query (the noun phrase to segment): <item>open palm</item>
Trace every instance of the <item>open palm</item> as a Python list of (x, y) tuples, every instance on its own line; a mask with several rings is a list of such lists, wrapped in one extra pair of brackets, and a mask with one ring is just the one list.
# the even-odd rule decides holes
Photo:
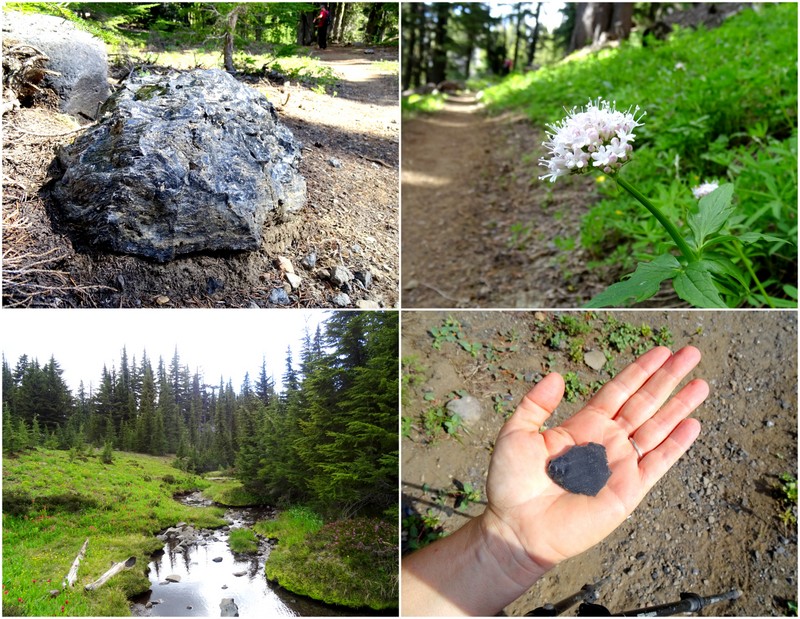
[[(563, 379), (557, 374), (549, 374), (528, 393), (498, 435), (487, 482), (488, 510), (496, 519), (497, 527), (512, 545), (521, 547), (536, 564), (546, 569), (589, 548), (600, 541), (624, 521), (654, 485), (693, 443), (700, 431), (700, 423), (687, 417), (708, 395), (708, 386), (703, 380), (692, 380), (667, 402), (671, 393), (700, 360), (700, 352), (692, 347), (683, 348), (673, 356), (667, 348), (659, 347), (648, 351), (603, 387), (582, 410), (559, 426), (539, 432), (565, 393)], [(611, 476), (603, 489), (594, 497), (570, 493), (553, 482), (546, 472), (548, 461), (565, 453), (571, 447), (589, 442), (601, 444), (606, 449)], [(629, 439), (633, 438), (642, 453), (641, 460)]]

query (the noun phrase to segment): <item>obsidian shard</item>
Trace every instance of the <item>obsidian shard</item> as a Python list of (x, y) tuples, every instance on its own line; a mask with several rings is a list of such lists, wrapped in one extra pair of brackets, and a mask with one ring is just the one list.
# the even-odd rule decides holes
[(302, 146), (278, 120), (274, 109), (265, 96), (220, 70), (198, 70), (165, 76), (149, 76), (130, 79), (104, 105), (100, 122), (58, 153), (62, 174), (53, 184), (53, 196), (62, 219), (78, 242), (93, 249), (133, 254), (163, 262), (194, 252), (229, 250), (254, 250), (260, 247), (264, 226), (281, 225), (306, 203), (306, 184), (298, 169)]
[(569, 492), (590, 496), (596, 496), (605, 485), (611, 474), (604, 445), (589, 442), (585, 445), (573, 446), (562, 455), (551, 460), (548, 465), (547, 472), (550, 478), (557, 484)]

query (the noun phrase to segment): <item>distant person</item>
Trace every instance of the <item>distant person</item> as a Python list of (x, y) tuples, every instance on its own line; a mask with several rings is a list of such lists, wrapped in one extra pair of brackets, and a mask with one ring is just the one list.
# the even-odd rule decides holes
[(506, 58), (503, 63), (501, 76), (505, 76), (509, 75), (513, 68), (513, 60)]
[[(582, 410), (558, 426), (542, 429), (565, 393), (564, 379), (553, 372), (540, 381), (523, 399), (496, 438), (486, 484), (488, 503), (486, 510), (452, 534), (406, 556), (402, 562), (402, 615), (494, 615), (518, 598), (555, 565), (596, 545), (622, 523), (651, 489), (690, 447), (700, 432), (700, 422), (687, 418), (708, 396), (708, 385), (698, 378), (689, 382), (670, 400), (669, 395), (700, 360), (700, 352), (689, 345), (674, 354), (660, 346), (642, 355), (603, 387)], [(546, 473), (550, 462), (576, 445), (597, 444), (606, 449), (607, 467), (592, 467), (610, 469), (610, 477), (603, 475), (602, 488), (588, 492), (568, 491)]]
[(320, 12), (314, 20), (314, 24), (317, 29), (318, 44), (320, 49), (327, 49), (327, 32), (330, 19), (330, 14), (326, 5), (322, 4), (320, 8)]

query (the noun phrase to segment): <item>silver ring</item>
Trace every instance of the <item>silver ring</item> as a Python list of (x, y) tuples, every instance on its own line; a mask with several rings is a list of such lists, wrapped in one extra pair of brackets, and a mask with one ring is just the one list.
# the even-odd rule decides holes
[(638, 457), (640, 460), (643, 456), (642, 452), (632, 436), (628, 438), (633, 447)]

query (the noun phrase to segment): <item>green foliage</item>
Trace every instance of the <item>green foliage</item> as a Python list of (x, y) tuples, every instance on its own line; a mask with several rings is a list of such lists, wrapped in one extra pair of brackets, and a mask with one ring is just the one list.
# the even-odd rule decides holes
[(320, 515), (307, 506), (294, 506), (289, 509), (280, 513), (276, 520), (261, 521), (254, 526), (256, 532), (266, 537), (279, 539), (283, 545), (290, 546), (302, 543), (304, 539), (322, 528), (324, 521)]
[(258, 550), (258, 540), (255, 534), (252, 530), (245, 528), (237, 528), (231, 530), (229, 535), (228, 542), (232, 551), (236, 553), (256, 553)]
[(414, 94), (402, 97), (401, 102), (402, 118), (407, 119), (420, 114), (427, 114), (439, 111), (444, 108), (445, 97), (442, 93), (428, 95)]
[(795, 526), (797, 523), (797, 503), (798, 499), (797, 480), (795, 476), (789, 473), (783, 473), (779, 476), (780, 482), (776, 486), (779, 502), (782, 510), (780, 517), (785, 526)]
[[(663, 211), (668, 221), (685, 222), (680, 233), (691, 240), (704, 258), (696, 264), (677, 264), (662, 256), (673, 247), (663, 228), (635, 199), (619, 191), (614, 183), (597, 183), (603, 197), (582, 221), (581, 242), (604, 264), (631, 270), (646, 261), (614, 294), (593, 301), (592, 306), (615, 305), (646, 298), (663, 281), (672, 279), (679, 296), (698, 306), (795, 306), (797, 262), (797, 29), (797, 4), (785, 3), (743, 11), (714, 30), (677, 30), (665, 44), (645, 48), (635, 39), (616, 48), (576, 57), (529, 74), (509, 76), (501, 85), (486, 90), (484, 100), (496, 109), (525, 109), (533, 122), (541, 126), (561, 118), (564, 106), (580, 105), (599, 96), (618, 102), (620, 108), (639, 104), (647, 113), (644, 126), (638, 129), (632, 164), (625, 167), (624, 177)], [(729, 201), (726, 190), (715, 198), (719, 204), (697, 204), (689, 188), (711, 179), (732, 183), (734, 199)]]
[(433, 509), (429, 509), (425, 515), (414, 513), (403, 518), (402, 523), (402, 529), (404, 544), (404, 552), (414, 551), (424, 547), (445, 535), (443, 526), (439, 521), (438, 517), (434, 515)]
[(221, 505), (235, 507), (242, 507), (259, 505), (263, 505), (265, 502), (264, 498), (247, 490), (238, 480), (227, 478), (225, 479), (214, 479), (210, 486), (203, 491), (204, 496)]
[(433, 338), (432, 347), (437, 350), (440, 350), (443, 343), (451, 342), (456, 343), (469, 353), (474, 357), (478, 356), (483, 346), (480, 342), (470, 342), (464, 337), (462, 325), (456, 320), (449, 316), (441, 327), (434, 327), (429, 330), (430, 334)]
[(398, 569), (397, 526), (371, 517), (334, 521), (292, 544), (279, 537), (279, 544), (272, 551), (266, 565), (266, 576), (288, 590), (333, 604), (357, 608), (369, 607), (375, 610), (396, 609), (399, 605), (398, 594), (399, 584)]
[(113, 455), (113, 449), (111, 441), (105, 441), (102, 453), (100, 457), (102, 462), (105, 464), (109, 464), (113, 463), (114, 456)]
[(587, 394), (589, 391), (588, 387), (582, 383), (579, 375), (575, 372), (566, 372), (563, 376), (565, 384), (565, 398), (567, 402), (574, 402)]
[[(182, 520), (199, 527), (221, 526), (224, 522), (221, 509), (187, 507), (172, 499), (173, 492), (195, 490), (205, 483), (195, 476), (174, 473), (164, 458), (118, 452), (111, 464), (105, 464), (92, 452), (83, 460), (70, 461), (67, 452), (38, 448), (3, 461), (3, 553), (4, 615), (53, 616), (62, 614), (59, 607), (66, 604), (70, 614), (88, 616), (122, 616), (130, 614), (128, 596), (148, 590), (150, 583), (141, 570), (129, 570), (116, 577), (113, 584), (88, 594), (82, 586), (108, 569), (109, 564), (134, 555), (140, 564), (146, 565), (152, 552), (163, 545), (153, 534)], [(57, 590), (86, 537), (90, 540), (87, 553), (80, 567), (76, 588), (53, 599), (47, 592)], [(165, 486), (160, 480), (167, 474), (175, 475), (175, 486)]]

